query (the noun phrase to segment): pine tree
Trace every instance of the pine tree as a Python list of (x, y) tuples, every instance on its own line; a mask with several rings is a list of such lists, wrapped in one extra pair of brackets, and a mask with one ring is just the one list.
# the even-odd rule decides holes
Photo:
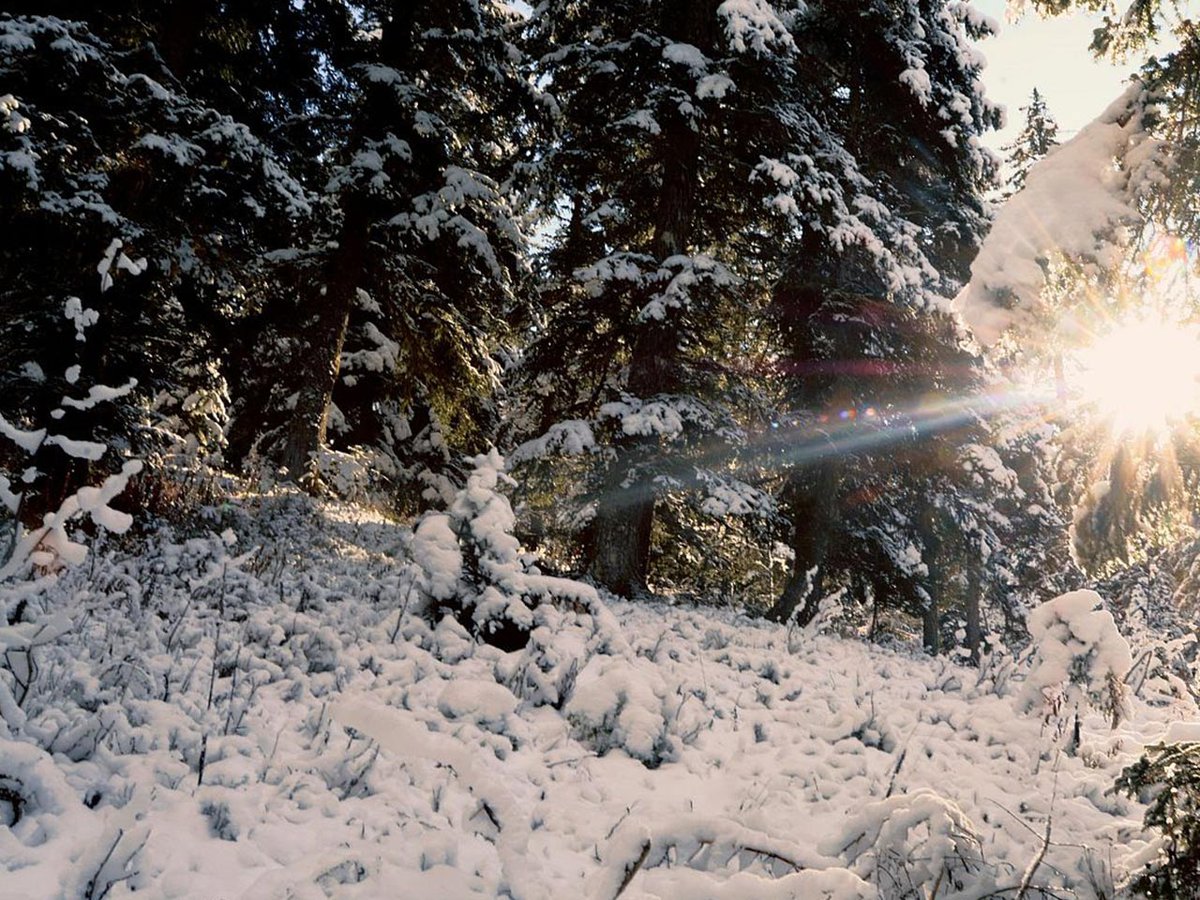
[(424, 416), (434, 429), (468, 447), (493, 427), (497, 339), (516, 310), (524, 262), (524, 236), (508, 178), (520, 152), (523, 109), (536, 92), (520, 75), (513, 35), (519, 21), (503, 4), (488, 1), (439, 7), (394, 1), (342, 7), (354, 27), (346, 44), (330, 47), (328, 60), (344, 78), (341, 114), (347, 134), (328, 155), (331, 162), (323, 188), (326, 214), (311, 244), (294, 252), (291, 263), (299, 300), (289, 310), (285, 302), (270, 316), (276, 350), (267, 372), (279, 366), (288, 374), (265, 404), (247, 408), (243, 420), (297, 481), (315, 480), (318, 454), (336, 436), (344, 445), (366, 445), (379, 452), (379, 465), (399, 468), (398, 447), (411, 436), (413, 415)]
[[(10, 236), (1, 250), (8, 279), (0, 298), (0, 354), (9, 362), (0, 373), (0, 413), (17, 428), (54, 418), (64, 438), (102, 441), (113, 451), (102, 459), (67, 458), (46, 446), (34, 461), (37, 478), (23, 488), (22, 516), (34, 524), (98, 468), (114, 472), (129, 454), (152, 460), (160, 473), (177, 453), (220, 452), (228, 402), (218, 346), (265, 277), (262, 251), (312, 208), (309, 195), (242, 124), (144, 73), (142, 58), (119, 52), (84, 25), (51, 17), (0, 17), (0, 74), (9, 93), (0, 99), (0, 189), (7, 199), (0, 209), (0, 229)], [(76, 396), (80, 373), (84, 383), (109, 386), (136, 385), (116, 402), (101, 404)], [(79, 323), (62, 314), (69, 298), (98, 317), (76, 359)]]
[(1032, 92), (1029, 104), (1019, 108), (1026, 118), (1022, 129), (1012, 142), (1002, 148), (1007, 157), (1009, 173), (1004, 185), (1005, 195), (1008, 196), (1022, 189), (1027, 175), (1032, 166), (1047, 155), (1058, 142), (1057, 137), (1059, 126), (1049, 111), (1039, 90), (1035, 87)]
[[(971, 402), (987, 384), (987, 372), (949, 322), (928, 308), (958, 290), (985, 225), (980, 195), (995, 173), (992, 160), (978, 147), (978, 134), (998, 124), (999, 111), (983, 97), (978, 78), (980, 63), (966, 38), (986, 34), (987, 24), (960, 7), (958, 18), (946, 17), (939, 4), (878, 2), (861, 9), (858, 30), (851, 41), (836, 4), (811, 4), (798, 40), (811, 50), (810, 86), (829, 138), (850, 161), (854, 177), (846, 187), (848, 211), (832, 209), (827, 226), (801, 235), (785, 278), (778, 284), (771, 313), (786, 379), (781, 416), (797, 425), (778, 452), (785, 473), (784, 508), (792, 523), (793, 571), (772, 615), (811, 618), (824, 594), (842, 585), (867, 582), (875, 596), (908, 597), (909, 610), (924, 615), (926, 645), (936, 650), (950, 568), (935, 572), (936, 564), (967, 546), (963, 511), (969, 498), (959, 478), (960, 447), (988, 441), (984, 401)], [(875, 561), (859, 568), (854, 557), (860, 552)]]
[[(770, 500), (738, 477), (737, 450), (746, 440), (746, 379), (737, 362), (757, 341), (752, 327), (776, 258), (776, 233), (793, 228), (800, 193), (822, 189), (805, 149), (807, 120), (794, 116), (785, 99), (795, 76), (792, 6), (757, 3), (752, 15), (739, 5), (713, 2), (553, 2), (539, 6), (533, 22), (544, 45), (541, 65), (559, 108), (557, 140), (545, 159), (548, 201), (564, 214), (544, 264), (546, 286), (537, 336), (520, 371), (526, 403), (517, 430), (522, 437), (585, 432), (590, 453), (585, 496), (590, 503), (586, 563), (596, 581), (626, 596), (646, 589), (657, 509), (686, 506), (711, 520), (768, 511)], [(658, 516), (659, 525), (682, 521), (680, 516)], [(664, 541), (685, 540), (685, 532), (673, 531)]]

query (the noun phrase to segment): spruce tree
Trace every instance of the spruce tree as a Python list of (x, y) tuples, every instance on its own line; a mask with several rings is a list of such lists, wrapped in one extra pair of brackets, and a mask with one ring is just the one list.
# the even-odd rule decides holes
[[(101, 441), (113, 451), (99, 460), (63, 454), (47, 444), (33, 462), (37, 477), (23, 487), (22, 515), (34, 524), (98, 468), (115, 472), (123, 455), (153, 459), (159, 472), (179, 452), (217, 453), (222, 447), (228, 394), (221, 365), (221, 342), (265, 279), (263, 251), (311, 208), (310, 196), (242, 124), (145, 73), (145, 57), (121, 53), (82, 23), (38, 16), (0, 18), (0, 74), (6, 89), (0, 133), (0, 188), (7, 200), (0, 208), (0, 229), (9, 237), (1, 250), (8, 279), (0, 296), (0, 353), (8, 362), (0, 373), (0, 415), (20, 429), (52, 420), (63, 438)], [(78, 395), (77, 382), (116, 388), (132, 385), (116, 402), (102, 404)], [(72, 297), (78, 310), (95, 310), (84, 345), (75, 354), (82, 323), (62, 314)]]
[(1007, 197), (1023, 188), (1028, 171), (1059, 143), (1057, 137), (1059, 125), (1049, 111), (1039, 90), (1035, 87), (1032, 92), (1028, 106), (1019, 107), (1025, 117), (1024, 126), (1012, 142), (1002, 148), (1007, 157), (1009, 173), (1005, 181), (1004, 192)]
[[(739, 360), (755, 345), (753, 325), (777, 259), (777, 235), (795, 227), (800, 194), (822, 191), (822, 174), (808, 154), (810, 121), (787, 105), (797, 72), (791, 27), (798, 10), (789, 4), (756, 3), (754, 10), (719, 2), (549, 2), (535, 10), (534, 25), (543, 45), (541, 67), (559, 108), (557, 138), (545, 161), (548, 201), (563, 214), (543, 264), (545, 285), (535, 340), (520, 371), (525, 401), (517, 427), (520, 437), (555, 436), (555, 429), (575, 427), (591, 450), (585, 495), (591, 516), (586, 541), (587, 568), (599, 583), (626, 596), (646, 589), (657, 509), (686, 506), (711, 520), (766, 512), (771, 502), (739, 477), (738, 454), (752, 410)], [(679, 516), (658, 516), (660, 526), (681, 521)], [(663, 541), (684, 540), (683, 531), (672, 531)]]
[(266, 401), (247, 405), (238, 441), (243, 450), (257, 440), (259, 448), (275, 456), (297, 481), (315, 480), (318, 455), (335, 438), (344, 446), (365, 445), (377, 453), (378, 465), (399, 470), (401, 447), (412, 435), (414, 418), (423, 418), (434, 429), (468, 447), (493, 426), (497, 338), (519, 305), (525, 239), (509, 178), (524, 146), (521, 128), (534, 89), (520, 75), (514, 37), (519, 21), (502, 3), (488, 2), (433, 6), (381, 1), (359, 6), (339, 4), (349, 23), (344, 43), (329, 47), (327, 63), (340, 74), (337, 113), (345, 133), (328, 149), (323, 192), (324, 215), (310, 243), (293, 251), (287, 276), (297, 288), (293, 299), (283, 298), (268, 318), (264, 342), (272, 349), (263, 382), (270, 383), (272, 370), (286, 372)]
[(981, 63), (967, 39), (986, 35), (988, 24), (963, 8), (948, 18), (937, 3), (868, 3), (853, 42), (840, 23), (837, 5), (811, 5), (797, 40), (812, 51), (810, 83), (821, 97), (827, 132), (851, 159), (856, 176), (850, 208), (873, 212), (849, 241), (838, 243), (814, 229), (796, 241), (793, 259), (775, 290), (772, 317), (785, 373), (780, 416), (794, 425), (776, 452), (786, 479), (781, 496), (792, 528), (793, 572), (771, 614), (811, 619), (824, 595), (838, 588), (899, 605), (923, 617), (925, 646), (937, 651), (956, 595), (969, 602), (967, 640), (977, 652), (981, 613), (975, 601), (987, 580), (987, 558), (1000, 544), (991, 509), (1000, 488), (965, 474), (973, 446), (993, 452), (1000, 436), (988, 419), (998, 412), (987, 397), (993, 375), (946, 316), (933, 310), (958, 290), (986, 225), (980, 196), (995, 175), (995, 161), (979, 146), (979, 134), (999, 123), (999, 110), (985, 99), (978, 79)]

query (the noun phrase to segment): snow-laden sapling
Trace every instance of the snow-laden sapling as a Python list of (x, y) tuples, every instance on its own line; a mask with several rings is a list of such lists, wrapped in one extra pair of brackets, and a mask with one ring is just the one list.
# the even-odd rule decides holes
[[(464, 634), (507, 651), (523, 650), (536, 657), (517, 664), (507, 679), (516, 691), (518, 683), (528, 690), (523, 696), (535, 702), (560, 703), (581, 662), (574, 654), (546, 656), (550, 641), (538, 638), (538, 629), (566, 627), (562, 617), (588, 619), (590, 639), (578, 652), (607, 648), (620, 641), (617, 627), (592, 586), (568, 579), (543, 575), (512, 533), (516, 519), (508, 499), (500, 492), (500, 484), (512, 482), (504, 472), (504, 459), (494, 450), (471, 459), (474, 469), (446, 512), (429, 512), (417, 523), (410, 548), (415, 564), (412, 608), (436, 628), (432, 636), (442, 654), (463, 655)], [(543, 606), (550, 606), (562, 616), (553, 614)]]
[[(7, 555), (0, 569), (0, 581), (19, 575), (31, 566), (44, 575), (83, 561), (88, 549), (70, 536), (66, 527), (87, 515), (97, 526), (114, 533), (124, 533), (132, 524), (132, 516), (109, 505), (127, 486), (130, 478), (142, 470), (140, 460), (126, 460), (117, 473), (109, 475), (98, 485), (84, 485), (65, 497), (54, 510), (45, 513), (39, 526), (23, 532), (22, 513), (27, 498), (39, 490), (44, 474), (39, 468), (49, 455), (61, 453), (66, 459), (53, 458), (54, 465), (97, 462), (110, 450), (105, 443), (68, 436), (55, 427), (69, 410), (85, 410), (120, 399), (134, 388), (136, 380), (116, 388), (94, 384), (84, 393), (79, 393), (82, 366), (78, 364), (68, 367), (63, 378), (75, 390), (62, 397), (41, 428), (19, 427), (0, 416), (0, 434), (15, 446), (19, 454), (7, 458), (23, 460), (23, 471), (13, 479), (0, 472), (0, 499), (13, 519)], [(0, 648), (3, 652), (3, 671), (11, 679), (18, 703), (25, 701), (37, 671), (33, 651), (67, 631), (71, 623), (67, 614), (61, 612), (52, 619), (41, 623), (15, 622), (0, 630)], [(86, 342), (86, 330), (99, 319), (95, 310), (85, 308), (77, 297), (68, 298), (64, 305), (64, 317), (73, 323), (77, 341)], [(109, 270), (116, 259), (119, 266), (135, 271), (145, 262), (134, 263), (123, 255), (115, 256), (121, 242), (114, 242), (99, 266), (103, 289), (112, 282)], [(10, 688), (0, 675), (0, 692), (10, 696)]]
[[(64, 395), (49, 415), (50, 421), (37, 428), (21, 428), (0, 416), (0, 433), (25, 454), (27, 464), (15, 481), (0, 472), (0, 498), (14, 519), (9, 551), (0, 572), (0, 579), (16, 574), (28, 561), (44, 571), (51, 571), (63, 564), (79, 563), (87, 553), (85, 548), (71, 540), (66, 531), (69, 522), (86, 513), (100, 527), (121, 534), (133, 523), (128, 514), (111, 509), (109, 503), (125, 489), (130, 478), (141, 470), (141, 461), (127, 460), (117, 474), (110, 475), (98, 486), (84, 486), (62, 500), (57, 509), (45, 515), (41, 526), (24, 533), (22, 529), (22, 511), (28, 497), (38, 490), (38, 483), (44, 476), (37, 466), (49, 454), (59, 451), (71, 462), (95, 463), (110, 450), (105, 443), (61, 434), (55, 425), (66, 416), (67, 410), (86, 410), (125, 397), (137, 384), (132, 379), (120, 388), (94, 384), (81, 396)], [(98, 312), (83, 306), (79, 298), (71, 297), (65, 303), (63, 316), (73, 322), (78, 342), (86, 341), (86, 330), (98, 321)], [(68, 367), (64, 375), (66, 383), (78, 390), (81, 376), (81, 365)], [(112, 283), (106, 264), (115, 252), (115, 246), (101, 263), (102, 282)]]
[(1107, 715), (1113, 729), (1129, 714), (1129, 702), (1123, 678), (1133, 664), (1129, 646), (1118, 630), (1112, 615), (1104, 609), (1101, 597), (1092, 590), (1079, 590), (1062, 595), (1037, 607), (1027, 619), (1031, 642), (1031, 660), (1022, 697), (1025, 710), (1040, 709), (1048, 723), (1054, 722), (1060, 735), (1070, 721), (1074, 723), (1069, 748), (1072, 752), (1079, 746), (1081, 709), (1089, 703)]

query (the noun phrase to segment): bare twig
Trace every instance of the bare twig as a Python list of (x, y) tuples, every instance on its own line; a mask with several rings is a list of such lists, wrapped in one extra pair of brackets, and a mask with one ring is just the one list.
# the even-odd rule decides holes
[(651, 839), (644, 839), (640, 853), (636, 859), (626, 864), (622, 879), (614, 895), (614, 900), (622, 895), (645, 862), (650, 852), (652, 845)]
[(1054, 777), (1054, 783), (1049, 810), (1047, 816), (1045, 831), (1040, 849), (1023, 876), (1017, 895), (1015, 900), (1024, 900), (1029, 890), (1033, 880), (1046, 855), (1051, 844), (1051, 836), (1054, 804), (1057, 793), (1057, 781), (1058, 771), (1056, 758)]

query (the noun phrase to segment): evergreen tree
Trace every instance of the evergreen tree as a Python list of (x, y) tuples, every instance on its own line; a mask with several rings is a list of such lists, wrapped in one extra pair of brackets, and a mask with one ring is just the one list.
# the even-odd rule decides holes
[[(526, 401), (516, 428), (521, 437), (584, 435), (576, 444), (590, 448), (585, 495), (589, 508), (586, 564), (598, 583), (626, 596), (646, 589), (657, 511), (687, 507), (709, 520), (767, 513), (771, 501), (738, 477), (739, 455), (753, 411), (739, 359), (755, 352), (754, 319), (777, 257), (778, 235), (794, 227), (801, 194), (822, 192), (827, 177), (808, 154), (811, 120), (796, 113), (787, 100), (798, 76), (791, 27), (798, 11), (791, 4), (756, 3), (753, 9), (719, 2), (571, 3), (549, 0), (535, 11), (534, 25), (544, 45), (541, 66), (559, 108), (557, 139), (545, 162), (548, 200), (563, 216), (544, 263), (546, 287), (535, 339), (520, 372)], [(697, 520), (689, 516), (659, 515), (659, 525)], [(677, 529), (662, 540), (686, 540), (686, 532)]]
[[(838, 242), (836, 225), (802, 234), (771, 307), (784, 367), (783, 416), (799, 425), (778, 452), (787, 476), (783, 505), (792, 524), (793, 571), (772, 615), (811, 618), (823, 596), (835, 587), (873, 582), (874, 596), (910, 597), (909, 609), (924, 615), (926, 645), (937, 650), (946, 589), (957, 573), (941, 562), (967, 551), (982, 553), (982, 537), (969, 538), (967, 510), (977, 501), (961, 477), (961, 447), (992, 442), (986, 421), (988, 373), (951, 324), (928, 308), (958, 290), (985, 226), (980, 195), (994, 175), (994, 160), (978, 147), (979, 133), (998, 124), (999, 111), (984, 99), (978, 79), (981, 64), (967, 40), (987, 33), (987, 24), (964, 8), (949, 18), (938, 3), (868, 3), (860, 14), (861, 30), (850, 40), (836, 4), (811, 4), (798, 41), (812, 53), (808, 85), (815, 85), (828, 133), (851, 159), (856, 177), (850, 208), (874, 214)], [(875, 562), (859, 568), (856, 547)]]
[(267, 327), (274, 349), (266, 371), (286, 373), (266, 402), (248, 406), (243, 420), (258, 440), (299, 481), (315, 479), (318, 454), (335, 436), (344, 445), (366, 445), (378, 452), (378, 465), (400, 470), (400, 447), (412, 434), (414, 409), (436, 430), (468, 446), (494, 427), (497, 338), (518, 307), (525, 239), (508, 180), (521, 151), (522, 110), (535, 92), (518, 71), (519, 56), (512, 39), (519, 22), (505, 5), (490, 0), (437, 6), (392, 2), (341, 6), (354, 26), (346, 43), (328, 48), (328, 62), (345, 78), (344, 137), (330, 152), (324, 195), (324, 216), (311, 243), (293, 253), (290, 263), (297, 298), (272, 310)]
[(1002, 148), (1006, 155), (1010, 172), (1005, 182), (1005, 195), (1009, 196), (1022, 188), (1029, 170), (1057, 144), (1058, 124), (1049, 111), (1037, 87), (1032, 92), (1029, 104), (1019, 108), (1026, 118), (1021, 131), (1009, 144)]
[[(0, 132), (0, 189), (8, 199), (0, 209), (0, 227), (9, 238), (1, 249), (7, 281), (0, 297), (0, 354), (9, 362), (0, 373), (0, 415), (19, 429), (53, 418), (63, 439), (102, 441), (113, 451), (102, 459), (59, 453), (66, 445), (44, 446), (33, 462), (37, 477), (23, 486), (22, 516), (34, 525), (78, 485), (92, 479), (91, 469), (117, 470), (122, 456), (151, 457), (159, 472), (175, 453), (220, 451), (228, 401), (219, 345), (265, 278), (262, 254), (268, 243), (311, 210), (310, 197), (245, 126), (144, 73), (141, 58), (117, 51), (82, 24), (50, 17), (0, 17), (0, 75), (6, 88)], [(112, 404), (75, 395), (81, 372), (85, 383), (128, 389)], [(78, 316), (64, 318), (62, 305), (73, 297)], [(89, 338), (77, 356), (75, 346), (86, 325)]]

